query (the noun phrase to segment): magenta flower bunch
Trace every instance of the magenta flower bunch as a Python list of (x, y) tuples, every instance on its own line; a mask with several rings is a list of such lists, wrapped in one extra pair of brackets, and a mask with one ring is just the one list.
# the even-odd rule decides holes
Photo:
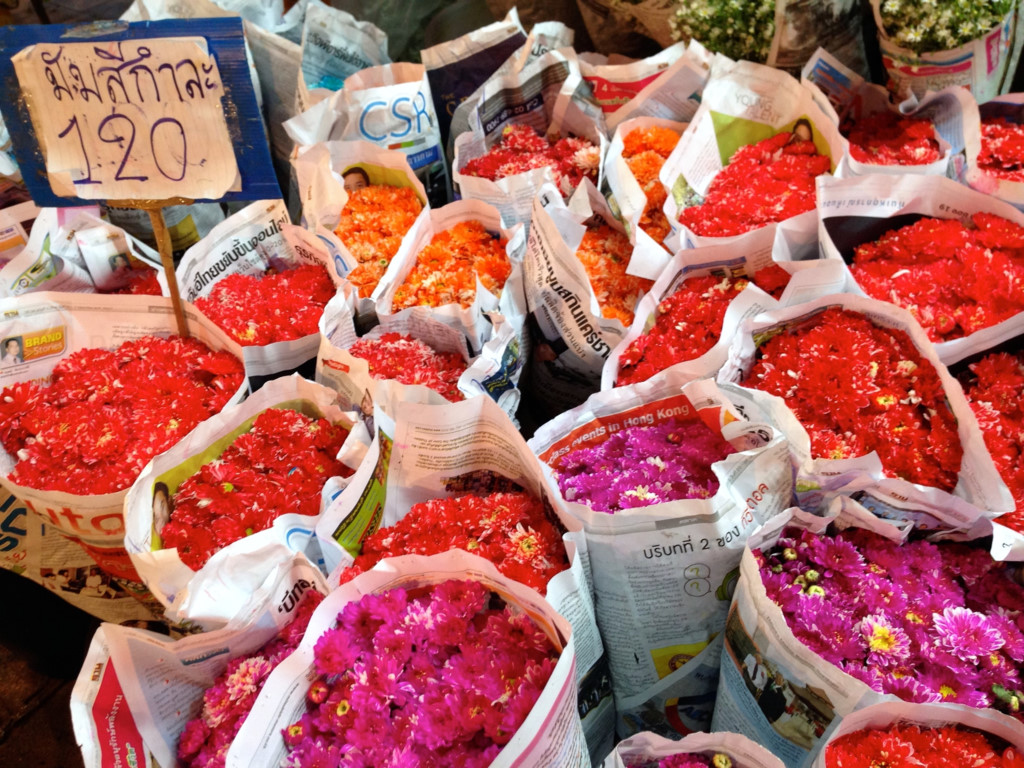
[(711, 498), (718, 490), (720, 484), (710, 466), (736, 451), (729, 443), (700, 420), (681, 420), (674, 417), (658, 424), (634, 426), (614, 432), (598, 445), (576, 449), (557, 459), (552, 466), (564, 499), (587, 505), (591, 509), (610, 513), (674, 500)]
[(876, 690), (913, 702), (952, 702), (980, 708), (997, 707), (1017, 716), (1023, 695), (1021, 681), (1024, 652), (1024, 588), (1011, 578), (1006, 568), (993, 560), (987, 550), (966, 543), (914, 541), (899, 544), (871, 531), (854, 528), (824, 536), (789, 528), (772, 548), (755, 552), (768, 596), (781, 608), (794, 635), (816, 654)]
[(315, 644), (314, 678), (307, 691), (307, 710), (282, 732), (289, 752), (284, 764), (289, 768), (391, 768), (432, 765), (471, 768), (488, 767), (526, 718), (554, 670), (559, 654), (546, 635), (526, 614), (514, 610), (479, 582), (452, 580), (418, 590), (393, 589), (380, 594), (367, 594), (345, 605), (334, 627), (322, 635)]
[(715, 753), (709, 755), (686, 753), (681, 753), (663, 758), (658, 764), (658, 768), (732, 768), (733, 764), (731, 758), (724, 753)]

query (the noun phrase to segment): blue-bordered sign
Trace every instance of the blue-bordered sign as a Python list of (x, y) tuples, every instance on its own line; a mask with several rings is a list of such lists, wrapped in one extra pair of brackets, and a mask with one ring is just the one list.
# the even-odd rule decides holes
[(131, 23), (117, 21), (77, 25), (32, 25), (0, 28), (0, 82), (6, 95), (0, 105), (22, 175), (36, 205), (57, 207), (87, 204), (99, 200), (158, 200), (178, 197), (209, 201), (277, 199), (281, 197), (247, 63), (241, 19), (235, 17)]

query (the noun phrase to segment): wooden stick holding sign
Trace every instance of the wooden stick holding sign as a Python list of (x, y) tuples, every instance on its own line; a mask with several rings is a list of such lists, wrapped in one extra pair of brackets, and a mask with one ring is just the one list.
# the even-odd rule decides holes
[(57, 25), (0, 28), (0, 84), (11, 97), (0, 105), (27, 188), (38, 206), (80, 206), (102, 199), (115, 206), (147, 210), (151, 219), (181, 335), (187, 335), (168, 231), (161, 211), (163, 207), (200, 201), (275, 199), (281, 196), (271, 160), (266, 133), (254, 94), (245, 51), (242, 23), (238, 17), (134, 23), (104, 22), (75, 26)]

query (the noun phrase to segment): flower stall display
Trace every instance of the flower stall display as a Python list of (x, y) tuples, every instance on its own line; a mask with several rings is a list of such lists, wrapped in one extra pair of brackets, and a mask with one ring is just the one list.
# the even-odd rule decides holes
[(385, 317), (382, 323), (360, 337), (356, 331), (356, 300), (350, 291), (341, 291), (327, 306), (320, 325), (321, 343), (317, 361), (317, 381), (338, 392), (338, 401), (348, 408), (360, 410), (368, 418), (372, 418), (372, 402), (387, 403), (395, 399), (391, 391), (402, 392), (398, 399), (433, 403), (452, 402), (482, 394), (495, 399), (510, 416), (514, 416), (519, 403), (518, 383), (521, 369), (519, 343), (511, 323), (499, 314), (492, 314), (493, 332), (478, 356), (471, 358), (464, 333), (430, 317), (415, 313), (402, 313)]
[(888, 78), (886, 86), (899, 99), (911, 95), (922, 96), (928, 91), (952, 85), (967, 87), (981, 103), (1008, 89), (1004, 78), (1013, 78), (1009, 66), (1016, 12), (1013, 0), (996, 0), (990, 3), (965, 3), (954, 0), (941, 0), (930, 6), (887, 0), (871, 0), (881, 54)]
[(403, 765), (413, 760), (500, 768), (550, 765), (553, 758), (568, 768), (590, 764), (578, 715), (573, 672), (575, 648), (569, 625), (534, 592), (500, 576), (488, 563), (461, 552), (424, 558), (415, 556), (389, 561), (331, 592), (314, 612), (300, 647), (272, 673), (261, 695), (276, 704), (251, 713), (228, 753), (226, 767), (261, 765), (313, 766), (326, 764)]
[(685, 372), (691, 379), (711, 375), (725, 362), (727, 350), (742, 320), (768, 308), (797, 302), (839, 290), (845, 278), (840, 265), (826, 260), (774, 261), (772, 249), (738, 258), (731, 246), (707, 246), (677, 253), (637, 308), (635, 320), (617, 347), (610, 354), (602, 372), (602, 389), (641, 382), (670, 367)]
[[(713, 704), (720, 639), (742, 545), (750, 529), (790, 505), (793, 487), (787, 441), (762, 418), (769, 397), (733, 386), (718, 387), (711, 379), (691, 381), (669, 370), (650, 381), (594, 394), (585, 404), (541, 426), (528, 444), (541, 460), (550, 486), (558, 491), (570, 513), (582, 522), (592, 560), (598, 624), (608, 653), (620, 735), (648, 728), (670, 737), (698, 728)], [(686, 712), (672, 712), (671, 700), (687, 701)]]
[[(671, 248), (702, 246), (726, 241), (740, 248), (762, 249), (772, 241), (779, 222), (801, 216), (814, 218), (816, 177), (833, 172), (843, 155), (843, 140), (833, 120), (817, 105), (810, 91), (785, 72), (745, 61), (736, 62), (716, 58), (698, 110), (660, 172), (661, 183), (670, 191), (664, 213), (675, 231), (666, 244)], [(771, 94), (771, 109), (761, 108), (767, 93)]]
[(825, 179), (819, 187), (821, 246), (825, 257), (842, 259), (848, 266), (848, 290), (899, 306), (911, 313), (926, 331), (943, 362), (951, 364), (975, 350), (989, 347), (1024, 332), (1024, 294), (1019, 287), (1024, 279), (1024, 216), (1011, 205), (947, 179), (915, 176), (898, 177), (873, 175), (848, 179)]
[(603, 764), (603, 768), (783, 768), (782, 762), (762, 746), (740, 734), (727, 732), (705, 733), (697, 732), (689, 734), (678, 740), (668, 739), (650, 732), (641, 732), (619, 742)]
[(179, 338), (169, 299), (150, 296), (106, 296), (44, 292), (0, 301), (3, 311), (4, 358), (1, 372), (4, 452), (0, 456), (0, 485), (41, 515), (48, 526), (80, 544), (109, 574), (139, 582), (124, 547), (123, 503), (127, 490), (148, 461), (190, 432), (197, 424), (243, 396), (245, 385), (240, 349), (214, 326), (191, 312), (185, 314), (191, 337)]
[(886, 763), (934, 768), (950, 765), (983, 765), (995, 768), (1016, 768), (1024, 763), (1024, 729), (1019, 720), (992, 710), (980, 710), (961, 705), (936, 703), (928, 704), (912, 704), (904, 702), (887, 702), (868, 706), (845, 717), (830, 733), (826, 733), (811, 768), (870, 768)]
[(428, 316), (466, 334), (471, 353), (477, 353), (492, 336), (492, 324), (486, 313), (500, 313), (516, 327), (520, 326), (525, 312), (521, 268), (526, 239), (522, 227), (506, 228), (496, 208), (476, 200), (461, 200), (429, 212), (419, 219), (407, 236), (379, 286), (376, 301), (377, 314), (381, 322), (403, 313), (413, 317)]
[(837, 294), (783, 309), (766, 312), (745, 322), (733, 342), (727, 364), (718, 372), (719, 381), (734, 381), (781, 397), (787, 408), (773, 414), (773, 419), (790, 439), (799, 473), (798, 486), (810, 495), (800, 497), (808, 509), (816, 506), (812, 498), (850, 483), (872, 485), (883, 482), (912, 500), (927, 498), (939, 503), (953, 495), (992, 516), (1009, 510), (1013, 502), (986, 449), (979, 426), (962, 392), (911, 315), (892, 305), (849, 294)]
[[(462, 198), (482, 201), (497, 208), (508, 227), (521, 223), (530, 227), (532, 202), (544, 183), (552, 183), (565, 199), (569, 198), (585, 177), (600, 187), (602, 162), (607, 148), (607, 131), (602, 112), (597, 113), (585, 97), (587, 93), (576, 58), (552, 49), (518, 70), (494, 76), (485, 82), (475, 100), (469, 131), (454, 135), (453, 179), (457, 192)], [(480, 115), (499, 115), (485, 123)]]
[(1024, 120), (1024, 94), (1010, 92), (978, 105), (979, 114), (976, 120), (968, 124), (966, 151), (967, 162), (966, 181), (972, 188), (1010, 203), (1019, 210), (1024, 210), (1024, 175), (1020, 171), (1024, 163), (1024, 131), (1020, 128)]
[[(325, 511), (316, 529), (330, 578), (335, 582), (353, 562), (363, 568), (382, 555), (401, 556), (402, 532), (410, 530), (410, 554), (431, 554), (441, 549), (460, 548), (493, 561), (504, 574), (538, 588), (559, 613), (570, 618), (578, 647), (577, 670), (582, 696), (598, 704), (611, 694), (593, 671), (604, 655), (590, 595), (587, 546), (580, 526), (546, 484), (538, 460), (510, 420), (490, 398), (478, 397), (455, 403), (425, 404), (396, 398), (396, 403), (378, 402), (375, 412), (376, 438), (361, 468)], [(611, 706), (593, 707), (583, 723), (592, 750), (597, 754), (614, 731)], [(432, 524), (439, 517), (463, 516), (464, 523), (443, 529)], [(488, 507), (495, 513), (482, 523), (469, 521), (469, 515), (484, 517)], [(480, 530), (475, 542), (470, 539), (473, 530)]]
[(317, 324), (327, 302), (334, 294), (342, 280), (319, 239), (302, 228), (291, 225), (283, 200), (254, 202), (215, 227), (208, 236), (187, 250), (176, 268), (176, 277), (182, 296), (242, 346), (247, 374), (254, 377), (264, 377), (291, 370), (314, 357), (318, 343)]
[(296, 552), (308, 553), (314, 562), (320, 557), (310, 546), (314, 526), (322, 508), (321, 491), (329, 478), (349, 478), (365, 453), (366, 444), (348, 436), (355, 418), (334, 405), (334, 392), (294, 374), (270, 381), (244, 402), (199, 425), (186, 439), (152, 459), (126, 497), (126, 546), (138, 572), (170, 616), (208, 627), (221, 626), (250, 601), (273, 569)]
[(214, 768), (225, 765), (226, 753), (239, 729), (252, 710), (271, 671), (299, 645), (314, 609), (328, 591), (321, 572), (298, 554), (278, 570), (255, 598), (251, 613), (237, 618), (227, 627), (174, 640), (147, 630), (110, 623), (101, 623), (93, 638), (71, 696), (71, 718), (85, 767), (96, 768), (109, 760), (113, 743), (123, 756), (134, 754), (138, 765), (180, 766), (184, 768)]

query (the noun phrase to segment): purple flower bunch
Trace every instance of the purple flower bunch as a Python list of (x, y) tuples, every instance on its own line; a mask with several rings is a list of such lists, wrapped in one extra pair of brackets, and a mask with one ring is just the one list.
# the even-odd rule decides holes
[(379, 594), (367, 594), (345, 605), (334, 628), (323, 634), (315, 644), (314, 679), (307, 690), (307, 711), (282, 733), (290, 751), (284, 763), (289, 768), (382, 768), (439, 765), (461, 768), (483, 768), (491, 763), (529, 714), (553, 671), (559, 655), (543, 631), (524, 613), (516, 613), (478, 582), (451, 580), (413, 592), (398, 588)]
[(732, 768), (733, 764), (731, 758), (724, 753), (716, 753), (706, 756), (701, 754), (687, 753), (682, 753), (663, 758), (658, 764), (658, 768)]
[(674, 417), (659, 424), (629, 427), (612, 433), (600, 444), (571, 451), (554, 462), (552, 467), (564, 499), (588, 505), (593, 510), (611, 513), (630, 508), (643, 507), (674, 500), (711, 498), (718, 490), (720, 484), (710, 466), (736, 451), (727, 441), (699, 420), (680, 420)]
[(993, 561), (987, 550), (964, 543), (915, 541), (899, 544), (871, 531), (854, 528), (822, 536), (790, 527), (771, 549), (755, 552), (767, 594), (781, 608), (794, 635), (813, 652), (874, 689), (913, 702), (953, 702), (981, 708), (998, 707), (1016, 716), (1023, 698), (1021, 680), (1024, 657), (1024, 587), (1012, 580), (1004, 566)]

